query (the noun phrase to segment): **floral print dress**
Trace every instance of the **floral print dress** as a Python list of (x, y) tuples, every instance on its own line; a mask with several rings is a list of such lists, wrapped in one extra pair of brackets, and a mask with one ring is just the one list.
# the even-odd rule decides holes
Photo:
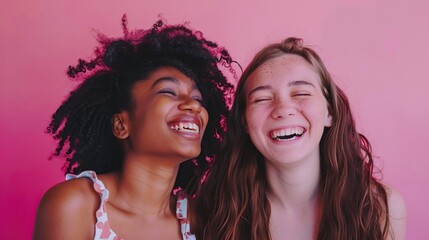
[[(70, 174), (66, 174), (66, 180), (85, 177), (91, 179), (93, 182), (93, 186), (95, 191), (100, 194), (101, 201), (100, 202), (100, 206), (96, 212), (96, 217), (97, 221), (95, 227), (95, 231), (94, 240), (125, 240), (120, 237), (111, 229), (109, 225), (108, 218), (106, 210), (106, 204), (108, 200), (109, 195), (109, 191), (105, 187), (102, 181), (98, 179), (96, 173), (92, 171), (84, 171), (78, 175)], [(182, 191), (178, 191), (178, 198), (176, 208), (176, 215), (179, 220), (181, 229), (182, 236), (183, 240), (196, 240), (195, 236), (190, 232), (190, 226), (187, 220), (187, 201), (186, 194)]]

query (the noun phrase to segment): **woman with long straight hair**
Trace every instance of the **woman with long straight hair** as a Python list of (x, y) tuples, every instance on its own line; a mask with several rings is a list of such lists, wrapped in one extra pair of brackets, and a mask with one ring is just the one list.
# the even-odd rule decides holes
[(199, 239), (297, 239), (355, 240), (405, 239), (405, 210), (403, 200), (397, 192), (382, 183), (373, 176), (373, 158), (370, 144), (366, 137), (357, 131), (348, 100), (345, 94), (335, 83), (317, 53), (304, 45), (300, 38), (289, 38), (281, 42), (269, 45), (259, 51), (244, 72), (238, 84), (234, 101), (227, 123), (227, 130), (219, 155), (202, 185), (192, 211), (199, 216), (197, 221), (192, 221), (192, 229)]

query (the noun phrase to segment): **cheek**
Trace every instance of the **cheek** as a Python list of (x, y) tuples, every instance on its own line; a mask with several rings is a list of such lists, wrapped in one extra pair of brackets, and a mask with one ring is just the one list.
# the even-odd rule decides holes
[(262, 113), (254, 109), (249, 108), (247, 109), (246, 110), (246, 129), (250, 136), (254, 135), (260, 128), (261, 130), (262, 122)]
[(310, 104), (307, 106), (303, 106), (302, 108), (306, 115), (310, 117), (314, 121), (321, 124), (325, 125), (327, 121), (328, 115), (329, 117), (327, 105), (319, 102), (317, 103), (319, 104)]
[(206, 128), (209, 120), (209, 115), (206, 109), (204, 107), (203, 109), (200, 113), (201, 118), (203, 123), (202, 129), (203, 129), (204, 132)]
[(135, 116), (134, 121), (135, 119), (135, 127), (147, 131), (151, 129), (155, 129), (159, 130), (159, 126), (164, 123), (163, 122), (165, 118), (166, 112), (168, 111), (167, 106), (162, 104), (158, 104), (155, 102), (156, 103), (145, 104), (140, 106), (140, 107), (134, 116)]

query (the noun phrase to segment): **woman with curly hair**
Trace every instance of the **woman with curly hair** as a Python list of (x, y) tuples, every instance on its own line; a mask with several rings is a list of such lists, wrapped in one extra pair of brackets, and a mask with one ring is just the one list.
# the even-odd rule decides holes
[(227, 122), (227, 131), (218, 156), (199, 192), (199, 196), (191, 207), (192, 213), (198, 214), (198, 221), (192, 221), (192, 229), (198, 239), (293, 239), (360, 240), (405, 239), (405, 210), (403, 200), (397, 192), (378, 181), (373, 175), (373, 158), (370, 144), (365, 136), (357, 132), (347, 97), (334, 82), (318, 54), (297, 38), (288, 38), (282, 42), (269, 45), (258, 52), (242, 75), (238, 84), (234, 101)]
[(95, 51), (96, 57), (90, 61), (80, 60), (76, 67), (69, 67), (68, 75), (73, 78), (78, 77), (82, 81), (54, 113), (46, 132), (59, 142), (52, 157), (64, 157), (66, 161), (64, 167), (68, 180), (53, 187), (43, 196), (38, 208), (33, 239), (195, 239), (190, 232), (187, 216), (187, 194), (194, 195), (196, 186), (216, 153), (225, 129), (223, 123), (228, 112), (228, 104), (233, 88), (224, 75), (223, 68), (236, 75), (230, 65), (232, 61), (227, 50), (204, 38), (201, 32), (194, 31), (183, 25), (166, 25), (161, 20), (155, 23), (151, 29), (128, 32), (125, 15), (123, 21), (124, 37), (115, 39), (99, 35), (100, 46)]

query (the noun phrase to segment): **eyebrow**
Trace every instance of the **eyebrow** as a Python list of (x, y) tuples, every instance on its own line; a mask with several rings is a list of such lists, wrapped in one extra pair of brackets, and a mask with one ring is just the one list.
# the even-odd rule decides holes
[[(288, 83), (288, 87), (303, 85), (307, 85), (311, 86), (315, 88), (315, 85), (312, 83), (307, 81), (301, 80), (297, 80), (299, 81), (292, 81)], [(270, 85), (263, 85), (256, 87), (248, 92), (248, 97), (249, 97), (256, 92), (262, 90), (267, 90), (272, 89), (272, 86)]]
[(152, 84), (151, 88), (153, 88), (157, 85), (163, 82), (173, 82), (171, 83), (179, 84), (179, 82), (176, 78), (170, 77), (162, 77), (158, 79)]
[(289, 87), (294, 86), (304, 85), (308, 85), (314, 87), (316, 86), (312, 83), (304, 80), (299, 80), (297, 81), (293, 81), (288, 83), (288, 85)]
[[(180, 85), (180, 81), (178, 79), (171, 77), (162, 77), (158, 79), (152, 84), (151, 89), (152, 89), (157, 85), (163, 82), (171, 82), (175, 84)], [(195, 81), (192, 85), (192, 89), (194, 89), (198, 90), (197, 85), (196, 87)]]
[(272, 89), (272, 86), (270, 85), (261, 85), (263, 86), (259, 86), (249, 91), (248, 96), (249, 97), (256, 92), (261, 90), (265, 90)]

